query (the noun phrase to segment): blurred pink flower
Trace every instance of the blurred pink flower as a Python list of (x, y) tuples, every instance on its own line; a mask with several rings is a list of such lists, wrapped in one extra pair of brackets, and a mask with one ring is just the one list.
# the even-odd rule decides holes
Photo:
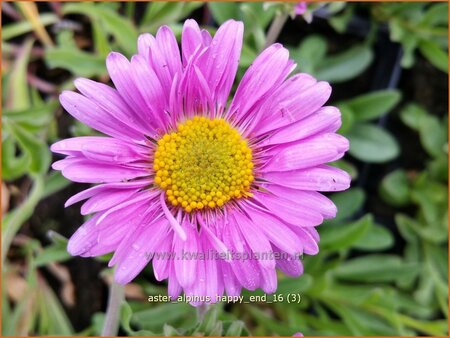
[(296, 4), (294, 8), (294, 11), (296, 15), (300, 15), (304, 14), (307, 10), (307, 2), (300, 2)]

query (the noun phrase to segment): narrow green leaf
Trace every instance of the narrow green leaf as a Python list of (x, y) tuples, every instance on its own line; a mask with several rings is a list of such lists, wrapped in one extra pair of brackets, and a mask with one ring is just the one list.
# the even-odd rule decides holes
[(352, 281), (358, 281), (374, 283), (375, 282), (382, 282), (397, 281), (397, 280), (411, 275), (415, 275), (420, 272), (420, 268), (417, 264), (411, 263), (404, 263), (400, 257), (392, 255), (376, 255), (372, 255), (355, 258), (347, 261), (338, 266), (333, 272), (336, 277)]
[[(2, 26), (2, 42), (19, 36), (30, 32), (34, 29), (30, 22), (26, 20), (23, 20), (18, 22)], [(40, 15), (40, 20), (43, 25), (50, 25), (56, 23), (59, 19), (55, 14), (51, 13), (44, 13)]]

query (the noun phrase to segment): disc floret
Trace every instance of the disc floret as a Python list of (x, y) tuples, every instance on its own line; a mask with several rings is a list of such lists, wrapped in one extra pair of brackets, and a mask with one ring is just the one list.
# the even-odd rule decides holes
[(221, 207), (230, 200), (250, 196), (249, 190), (254, 179), (253, 172), (252, 151), (247, 142), (236, 129), (223, 119), (219, 118), (212, 119), (197, 116), (178, 125), (176, 130), (166, 134), (158, 140), (154, 158), (153, 168), (155, 172), (155, 182), (158, 186), (166, 191), (167, 198), (172, 205), (182, 207), (187, 212), (209, 208)]

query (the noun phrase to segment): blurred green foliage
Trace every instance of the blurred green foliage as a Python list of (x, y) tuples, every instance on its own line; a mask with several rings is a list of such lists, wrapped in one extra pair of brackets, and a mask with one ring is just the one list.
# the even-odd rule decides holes
[[(300, 304), (277, 303), (273, 304), (215, 305), (195, 324), (196, 310), (187, 304), (158, 304), (129, 300), (121, 309), (121, 328), (127, 335), (267, 335), (274, 334), (290, 336), (299, 330), (306, 335), (447, 335), (448, 301), (447, 243), (448, 239), (448, 148), (447, 117), (439, 117), (413, 102), (406, 105), (401, 103), (403, 93), (399, 90), (367, 91), (332, 104), (340, 107), (343, 122), (340, 132), (351, 141), (350, 155), (334, 164), (350, 172), (355, 181), (359, 175), (355, 159), (366, 164), (390, 163), (394, 169), (380, 181), (379, 195), (387, 206), (395, 210), (395, 221), (388, 225), (379, 223), (377, 214), (360, 214), (370, 197), (366, 191), (358, 187), (331, 196), (339, 210), (337, 217), (320, 227), (320, 254), (304, 258), (305, 273), (301, 278), (293, 279), (280, 274), (277, 294), (299, 293), (302, 297)], [(23, 18), (4, 25), (2, 37), (2, 93), (3, 103), (2, 126), (2, 173), (8, 189), (13, 191), (27, 181), (20, 202), (13, 205), (3, 217), (2, 230), (3, 281), (24, 286), (19, 293), (3, 286), (2, 303), (3, 335), (70, 335), (75, 333), (58, 296), (48, 284), (40, 269), (59, 266), (70, 258), (65, 249), (67, 240), (53, 231), (50, 237), (53, 244), (46, 246), (36, 239), (17, 236), (41, 200), (57, 193), (69, 184), (59, 173), (48, 171), (52, 159), (47, 145), (58, 138), (57, 121), (62, 112), (57, 97), (60, 90), (73, 88), (73, 78), (82, 76), (108, 82), (104, 60), (109, 51), (116, 50), (130, 56), (135, 53), (137, 36), (142, 32), (155, 33), (160, 25), (170, 24), (179, 39), (183, 20), (197, 10), (208, 11), (218, 25), (231, 17), (245, 22), (245, 37), (238, 78), (263, 48), (270, 23), (287, 9), (285, 4), (241, 3), (151, 3), (139, 14), (135, 3), (60, 3), (60, 11), (39, 13), (32, 21)], [(362, 9), (366, 9), (372, 28), (368, 37), (344, 49), (334, 47), (330, 37), (315, 32), (304, 36), (296, 47), (287, 45), (300, 70), (332, 83), (348, 86), (374, 65), (374, 31), (384, 25), (389, 29), (391, 40), (403, 44), (402, 67), (413, 67), (418, 52), (440, 71), (448, 72), (447, 3), (378, 3), (374, 4), (335, 3), (327, 5), (310, 5), (310, 11), (326, 8), (329, 14), (328, 24), (343, 35), (353, 15)], [(427, 159), (421, 168), (410, 168), (400, 161), (402, 150), (396, 135), (376, 122), (386, 114), (398, 116), (420, 142)], [(105, 313), (97, 313), (92, 318), (92, 325), (78, 334), (99, 336)], [(137, 282), (146, 295), (165, 294), (167, 289), (140, 278)], [(93, 130), (73, 120), (63, 133), (75, 136), (92, 134)], [(36, 40), (39, 25), (46, 26), (55, 44), (42, 46)], [(29, 65), (37, 65), (52, 76), (37, 81), (32, 77), (34, 68)], [(7, 253), (16, 238), (15, 260), (7, 260)], [(20, 17), (23, 8), (10, 4)], [(244, 291), (244, 296), (263, 294)], [(206, 26), (213, 34), (216, 28)]]

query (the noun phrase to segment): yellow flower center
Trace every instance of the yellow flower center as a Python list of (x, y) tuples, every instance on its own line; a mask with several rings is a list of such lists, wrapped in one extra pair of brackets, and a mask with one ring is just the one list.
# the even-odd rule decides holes
[(223, 119), (211, 119), (203, 117), (195, 117), (178, 125), (174, 132), (168, 133), (158, 140), (154, 157), (155, 183), (166, 191), (167, 198), (173, 206), (181, 206), (188, 212), (205, 208), (211, 208), (220, 207), (232, 199), (237, 199), (252, 195), (249, 191), (251, 184), (254, 180), (253, 171), (252, 152), (246, 140), (242, 138), (239, 132)]

